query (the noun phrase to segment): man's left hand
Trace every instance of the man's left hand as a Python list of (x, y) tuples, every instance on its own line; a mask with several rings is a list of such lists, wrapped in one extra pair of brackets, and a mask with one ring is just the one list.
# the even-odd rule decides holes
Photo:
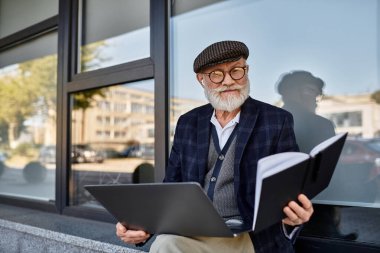
[(303, 206), (301, 206), (297, 203), (294, 201), (289, 202), (289, 203), (283, 210), (287, 217), (281, 221), (283, 222), (283, 223), (291, 226), (295, 226), (300, 225), (309, 221), (313, 213), (313, 206), (311, 202), (304, 194), (300, 194), (298, 197), (299, 202)]

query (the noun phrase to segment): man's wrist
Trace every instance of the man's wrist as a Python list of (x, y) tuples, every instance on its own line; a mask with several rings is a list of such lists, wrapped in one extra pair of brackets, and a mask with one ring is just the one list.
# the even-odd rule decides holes
[(282, 227), (284, 235), (289, 239), (292, 240), (295, 236), (299, 230), (301, 226), (299, 225), (293, 226), (286, 224), (282, 222)]

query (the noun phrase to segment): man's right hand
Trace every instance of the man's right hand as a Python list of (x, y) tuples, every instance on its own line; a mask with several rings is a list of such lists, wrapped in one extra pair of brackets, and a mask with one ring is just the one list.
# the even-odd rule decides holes
[(136, 244), (144, 242), (150, 237), (150, 234), (146, 233), (145, 231), (139, 230), (129, 230), (124, 226), (120, 223), (118, 222), (116, 225), (116, 234), (123, 242), (132, 244)]

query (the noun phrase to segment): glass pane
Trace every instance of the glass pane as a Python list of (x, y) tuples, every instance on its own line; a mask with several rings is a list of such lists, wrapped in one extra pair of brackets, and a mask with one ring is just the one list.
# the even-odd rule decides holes
[(83, 6), (82, 41), (80, 67), (80, 71), (88, 71), (115, 65), (131, 61), (149, 57), (150, 53), (149, 0), (138, 1), (130, 0), (114, 0), (110, 1), (94, 0), (88, 1), (82, 0)]
[(0, 0), (0, 38), (4, 37), (32, 25), (58, 14), (58, 0), (30, 0), (26, 1), (22, 0)]
[[(380, 208), (380, 95), (380, 78), (379, 3), (375, 0), (362, 1), (356, 0), (312, 0), (307, 2), (300, 0), (282, 0), (260, 1), (236, 0), (238, 1), (214, 1), (208, 2), (192, 1), (193, 5), (189, 7), (187, 1), (175, 1), (173, 14), (171, 21), (171, 118), (171, 134), (179, 115), (199, 104), (207, 102), (202, 89), (197, 80), (192, 68), (195, 57), (208, 45), (221, 40), (241, 40), (250, 48), (250, 55), (247, 62), (250, 66), (251, 97), (283, 108), (293, 113), (295, 124), (295, 132), (301, 151), (309, 152), (311, 147), (337, 133), (348, 132), (349, 136), (328, 189), (312, 200), (324, 208), (316, 211), (317, 228), (322, 229), (317, 234), (349, 239), (355, 224), (349, 222), (355, 217), (354, 208), (338, 209), (335, 205), (353, 206)], [(371, 241), (373, 237), (363, 233), (353, 238), (362, 241)], [(179, 101), (191, 100), (185, 110), (178, 110)], [(324, 215), (331, 218), (328, 222), (320, 218)], [(193, 34), (199, 34), (199, 27), (202, 27), (201, 35), (194, 38)], [(367, 224), (366, 230), (372, 232), (374, 228)], [(334, 225), (320, 225), (329, 223)]]
[(89, 184), (109, 184), (154, 182), (154, 99), (153, 80), (125, 84), (77, 93), (71, 96), (73, 107), (71, 115), (72, 119), (71, 172), (72, 185), (71, 200), (71, 205), (82, 205), (97, 204), (82, 186)]
[[(57, 48), (52, 55), (50, 50), (44, 50), (44, 42), (48, 41), (53, 45), (57, 45), (57, 34), (54, 33), (15, 48), (0, 54), (0, 59), (16, 59), (19, 53), (24, 51), (23, 62), (12, 63), (1, 61), (0, 78), (0, 95), (1, 99), (0, 116), (0, 194), (46, 200), (55, 200), (55, 194), (56, 120), (57, 66)], [(38, 53), (28, 54), (28, 48), (39, 48)]]

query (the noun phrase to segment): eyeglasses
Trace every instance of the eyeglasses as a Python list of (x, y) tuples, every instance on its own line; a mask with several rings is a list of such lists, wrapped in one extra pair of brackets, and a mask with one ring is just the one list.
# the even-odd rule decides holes
[[(236, 67), (227, 72), (234, 81), (242, 79), (245, 75), (247, 70), (248, 70), (248, 66), (244, 66), (246, 67)], [(209, 73), (201, 73), (208, 75), (209, 78), (213, 83), (218, 84), (222, 83), (225, 78), (225, 72), (221, 70), (216, 70)]]

